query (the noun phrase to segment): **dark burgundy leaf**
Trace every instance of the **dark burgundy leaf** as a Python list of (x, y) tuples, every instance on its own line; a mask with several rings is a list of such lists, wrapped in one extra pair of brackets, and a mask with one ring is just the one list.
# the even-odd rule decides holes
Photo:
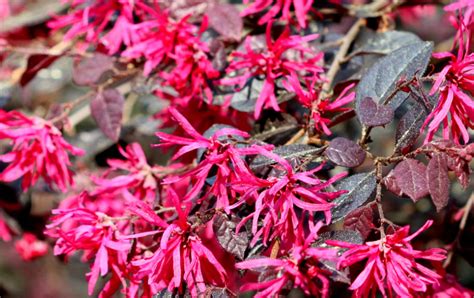
[(357, 112), (357, 114), (362, 124), (371, 127), (378, 126), (382, 126), (387, 124), (391, 122), (394, 116), (394, 112), (390, 106), (380, 105), (375, 102), (372, 98), (368, 97), (362, 99), (361, 103)]
[(246, 231), (240, 231), (238, 235), (235, 232), (235, 228), (238, 222), (238, 218), (234, 218), (230, 221), (225, 214), (216, 213), (213, 224), (213, 228), (216, 235), (218, 241), (223, 248), (228, 252), (234, 255), (243, 261), (245, 253), (249, 243), (249, 236)]
[(333, 201), (335, 206), (332, 209), (332, 219), (334, 223), (342, 219), (348, 214), (363, 204), (368, 199), (375, 189), (376, 185), (376, 178), (374, 172), (370, 172), (368, 173), (362, 173), (350, 176), (346, 178), (336, 185), (336, 190), (346, 190), (348, 192), (340, 196)]
[(364, 162), (366, 155), (365, 151), (356, 143), (348, 139), (340, 137), (338, 137), (332, 140), (328, 148), (326, 149), (325, 154), (329, 160), (338, 165), (348, 167), (356, 167), (360, 165)]
[(410, 81), (416, 75), (422, 75), (428, 65), (433, 47), (433, 44), (429, 42), (413, 42), (394, 51), (377, 61), (367, 72), (362, 78), (357, 87), (356, 98), (356, 110), (359, 111), (363, 98), (370, 97), (378, 101), (378, 103), (384, 105), (389, 104), (394, 110), (407, 98), (408, 94), (403, 92), (399, 92), (392, 96), (391, 95), (396, 89), (401, 80)]
[(234, 5), (225, 3), (211, 5), (209, 8), (207, 14), (209, 19), (209, 23), (212, 28), (223, 36), (227, 38), (232, 40), (239, 41), (241, 38), (243, 27), (243, 22), (240, 13)]
[(98, 93), (91, 101), (90, 106), (92, 116), (104, 134), (113, 141), (118, 141), (119, 136), (120, 134), (122, 117), (124, 102), (124, 98), (120, 92), (115, 89), (108, 89)]
[(450, 183), (448, 173), (447, 159), (445, 154), (441, 153), (437, 154), (434, 154), (430, 160), (427, 167), (427, 176), (428, 186), (429, 192), (438, 212), (442, 210), (447, 204), (449, 199), (449, 191)]
[(424, 196), (429, 194), (428, 188), (428, 184), (426, 178), (426, 166), (420, 162), (414, 159), (406, 159), (398, 164), (393, 171), (395, 176), (397, 185), (399, 186), (401, 191), (408, 196), (415, 202)]
[(46, 68), (59, 58), (61, 56), (52, 56), (40, 54), (31, 55), (28, 59), (26, 69), (22, 75), (20, 81), (20, 85), (23, 86), (27, 85), (36, 75), (40, 70)]
[(374, 222), (378, 219), (377, 213), (373, 207), (377, 208), (375, 204), (368, 204), (370, 205), (363, 206), (354, 210), (347, 215), (344, 220), (344, 228), (357, 231), (360, 233), (364, 240), (368, 237), (371, 232), (375, 227)]
[(395, 148), (396, 152), (402, 152), (409, 149), (416, 141), (420, 134), (420, 130), (427, 115), (426, 111), (420, 104), (416, 104), (408, 110), (408, 111), (400, 120), (397, 127), (396, 134), (396, 143)]
[(403, 193), (397, 183), (396, 179), (394, 175), (394, 170), (390, 171), (388, 175), (383, 178), (382, 182), (388, 190), (398, 196), (402, 196), (404, 194)]
[(107, 55), (99, 53), (95, 53), (92, 57), (87, 57), (83, 58), (74, 66), (73, 73), (73, 81), (78, 85), (84, 86), (91, 85), (95, 84), (101, 79), (102, 75), (113, 68), (114, 64), (114, 59)]

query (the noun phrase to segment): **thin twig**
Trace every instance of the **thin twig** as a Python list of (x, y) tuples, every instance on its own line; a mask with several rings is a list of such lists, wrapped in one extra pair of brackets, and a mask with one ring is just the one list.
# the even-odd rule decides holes
[(365, 23), (365, 19), (358, 19), (355, 23), (350, 29), (343, 39), (340, 47), (327, 73), (326, 77), (326, 81), (322, 87), (322, 91), (320, 95), (320, 99), (327, 97), (329, 95), (329, 91), (338, 72), (340, 68), (341, 64), (348, 52), (352, 43), (357, 36), (361, 28)]
[(454, 254), (454, 247), (455, 245), (459, 240), (464, 230), (467, 223), (468, 218), (474, 203), (474, 191), (471, 195), (463, 208), (463, 215), (460, 221), (459, 228), (458, 232), (455, 239), (451, 245), (451, 249), (450, 249), (447, 257), (444, 263), (443, 262), (443, 267), (446, 268), (451, 264), (452, 258)]

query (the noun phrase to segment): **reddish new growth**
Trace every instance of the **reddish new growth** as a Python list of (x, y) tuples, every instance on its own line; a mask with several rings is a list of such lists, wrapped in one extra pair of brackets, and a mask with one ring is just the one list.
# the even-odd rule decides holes
[[(428, 134), (425, 141), (431, 141), (438, 128), (442, 125), (443, 138), (450, 139), (459, 144), (461, 138), (464, 144), (469, 143), (469, 137), (468, 128), (474, 129), (474, 102), (472, 98), (474, 91), (474, 54), (470, 53), (470, 37), (471, 31), (464, 26), (461, 21), (460, 30), (458, 37), (459, 47), (457, 57), (449, 52), (436, 53), (432, 55), (436, 58), (449, 58), (448, 64), (437, 75), (437, 79), (431, 90), (431, 96), (439, 92), (439, 100), (436, 106), (426, 119), (424, 123), (423, 128), (428, 125)], [(464, 33), (468, 36), (466, 41), (463, 37)]]
[(237, 51), (232, 53), (233, 60), (227, 69), (227, 73), (234, 73), (234, 77), (221, 79), (221, 83), (227, 85), (234, 85), (238, 84), (241, 88), (247, 83), (250, 78), (255, 77), (263, 76), (265, 80), (261, 91), (256, 103), (254, 117), (258, 119), (263, 108), (272, 108), (276, 111), (280, 111), (275, 92), (275, 84), (277, 79), (290, 76), (291, 72), (314, 75), (321, 73), (324, 70), (318, 65), (324, 55), (321, 53), (317, 54), (309, 49), (306, 45), (307, 42), (314, 40), (319, 36), (317, 34), (302, 36), (290, 36), (290, 31), (288, 26), (284, 31), (274, 42), (271, 35), (272, 24), (269, 22), (266, 32), (266, 47), (258, 47), (254, 45), (255, 40), (249, 37), (245, 41), (245, 48), (246, 52), (241, 52)]
[(430, 286), (435, 286), (439, 285), (440, 275), (419, 263), (419, 260), (440, 261), (446, 258), (446, 251), (438, 248), (434, 248), (423, 251), (415, 250), (410, 243), (411, 240), (431, 226), (432, 222), (430, 219), (416, 232), (409, 236), (409, 225), (401, 228), (377, 241), (367, 242), (362, 245), (333, 240), (327, 241), (327, 244), (349, 249), (343, 253), (338, 263), (338, 268), (346, 268), (367, 259), (364, 268), (352, 283), (349, 289), (353, 290), (356, 297), (368, 297), (376, 294), (377, 290), (385, 297), (392, 297), (396, 296), (405, 297), (412, 297), (427, 291)]
[(296, 287), (302, 290), (304, 294), (313, 297), (328, 297), (330, 281), (328, 277), (331, 273), (323, 268), (321, 261), (330, 261), (336, 259), (337, 252), (333, 249), (312, 246), (313, 242), (317, 239), (317, 233), (322, 225), (321, 221), (315, 226), (311, 226), (310, 231), (306, 239), (302, 238), (304, 233), (301, 227), (298, 230), (298, 237), (285, 257), (277, 259), (267, 257), (250, 259), (236, 264), (236, 269), (249, 269), (257, 271), (264, 270), (262, 275), (266, 275), (267, 279), (263, 281), (252, 283), (246, 283), (241, 288), (242, 291), (258, 290), (256, 298), (271, 297), (281, 294), (287, 288), (291, 288)]
[[(292, 5), (293, 5), (296, 16), (299, 26), (305, 28), (307, 24), (306, 16), (311, 9), (314, 0), (254, 0), (252, 4), (243, 11), (241, 15), (244, 16), (259, 13), (269, 8), (265, 15), (260, 18), (259, 23), (261, 25), (267, 23), (277, 16), (280, 12), (282, 15), (282, 19), (289, 21), (292, 19), (290, 9)], [(251, 1), (248, 0), (244, 0), (244, 3), (247, 4)]]
[(22, 178), (22, 186), (25, 191), (37, 182), (40, 177), (44, 179), (50, 186), (56, 185), (61, 191), (65, 192), (69, 185), (73, 183), (72, 172), (69, 168), (71, 164), (69, 158), (68, 153), (78, 156), (84, 153), (82, 149), (77, 148), (71, 145), (64, 140), (60, 131), (50, 122), (37, 117), (30, 118), (16, 111), (6, 112), (0, 109), (0, 139), (11, 139), (12, 151), (0, 156), (0, 161), (10, 163), (8, 167), (0, 174), (0, 181), (10, 182)]

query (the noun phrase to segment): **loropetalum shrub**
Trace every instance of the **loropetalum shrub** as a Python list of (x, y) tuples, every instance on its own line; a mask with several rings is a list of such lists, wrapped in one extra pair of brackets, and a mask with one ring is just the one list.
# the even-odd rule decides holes
[[(73, 57), (72, 81), (89, 90), (77, 99), (50, 106), (47, 116), (32, 107), (0, 99), (1, 187), (17, 188), (27, 197), (45, 189), (61, 198), (42, 227), (25, 226), (25, 200), (1, 203), (0, 236), (3, 241), (15, 241), (14, 248), (28, 262), (46, 255), (51, 244), (53, 253), (64, 261), (77, 255), (91, 267), (86, 274), (89, 295), (112, 296), (119, 292), (128, 297), (157, 297), (179, 295), (233, 297), (250, 290), (257, 298), (293, 294), (315, 297), (472, 297), (474, 292), (458, 282), (456, 260), (464, 258), (472, 264), (472, 214), (474, 199), (470, 185), (474, 116), (474, 59), (471, 42), (474, 25), (474, 1), (462, 0), (446, 4), (438, 1), (313, 1), (307, 0), (245, 1), (235, 4), (212, 1), (63, 1), (68, 8), (35, 22), (11, 26), (18, 12), (27, 8), (1, 0), (0, 15), (7, 27), (0, 29), (1, 79), (19, 75), (9, 61), (21, 54), (27, 61), (17, 82), (23, 87), (59, 57)], [(75, 112), (84, 105), (104, 135), (114, 143), (119, 156), (108, 157), (106, 169), (99, 169), (88, 158), (91, 148), (81, 148), (73, 129), (80, 130)], [(164, 103), (154, 115), (146, 109), (135, 113), (159, 120), (155, 137), (125, 139), (122, 127), (129, 123), (131, 104), (137, 105), (145, 93)], [(428, 42), (407, 30), (429, 18), (445, 28), (447, 41)], [(459, 184), (464, 191), (450, 192), (450, 183)], [(435, 25), (423, 36), (437, 36)], [(42, 48), (35, 37), (41, 31)], [(400, 209), (411, 214), (401, 218)], [(162, 156), (160, 165), (153, 156)]]

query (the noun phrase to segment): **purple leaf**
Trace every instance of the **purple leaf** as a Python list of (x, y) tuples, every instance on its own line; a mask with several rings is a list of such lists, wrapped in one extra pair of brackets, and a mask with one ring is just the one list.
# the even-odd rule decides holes
[(90, 106), (92, 116), (104, 134), (109, 138), (114, 141), (118, 141), (119, 136), (121, 127), (122, 116), (124, 103), (124, 99), (122, 95), (115, 89), (108, 89), (98, 93), (91, 101)]
[(249, 243), (249, 236), (246, 231), (242, 231), (237, 234), (235, 233), (235, 229), (238, 222), (237, 218), (234, 218), (230, 221), (225, 214), (216, 213), (213, 224), (213, 228), (216, 235), (218, 241), (223, 248), (228, 252), (234, 255), (243, 261), (245, 253)]
[(328, 148), (326, 149), (325, 154), (329, 160), (338, 165), (348, 167), (356, 167), (360, 165), (364, 162), (366, 155), (365, 151), (356, 143), (348, 139), (340, 137), (338, 137), (332, 140)]
[(402, 196), (404, 194), (403, 193), (397, 183), (396, 179), (394, 175), (394, 170), (390, 171), (388, 175), (383, 178), (382, 182), (388, 190), (398, 196)]
[(401, 118), (398, 124), (396, 131), (396, 141), (395, 150), (398, 152), (403, 152), (411, 147), (415, 143), (417, 139), (420, 134), (420, 130), (427, 115), (426, 111), (420, 104), (416, 104)]
[(424, 196), (429, 194), (427, 181), (426, 176), (426, 166), (420, 162), (414, 159), (406, 159), (398, 164), (393, 171), (396, 179), (397, 184), (402, 192), (407, 195), (415, 202)]
[(427, 167), (427, 176), (428, 186), (429, 192), (438, 212), (444, 208), (447, 204), (449, 199), (449, 192), (450, 182), (448, 176), (448, 169), (446, 155), (442, 153), (438, 154), (435, 154), (430, 160)]
[(387, 124), (391, 122), (394, 116), (394, 111), (390, 106), (380, 105), (376, 103), (373, 99), (369, 97), (365, 97), (361, 102), (357, 113), (361, 123), (367, 126), (371, 127), (378, 126), (382, 126)]
[(370, 97), (377, 100), (378, 104), (383, 105), (389, 105), (395, 110), (407, 98), (408, 94), (402, 91), (397, 92), (398, 85), (401, 80), (405, 81), (409, 81), (416, 76), (422, 75), (426, 68), (430, 60), (433, 47), (433, 43), (414, 41), (413, 42), (389, 53), (389, 54), (380, 59), (373, 65), (369, 69), (362, 78), (357, 86), (356, 97), (356, 111), (360, 111), (360, 107), (362, 100), (366, 97)]
[(369, 204), (358, 208), (352, 211), (348, 214), (344, 220), (344, 228), (352, 230), (358, 231), (365, 240), (368, 237), (370, 233), (375, 227), (374, 222), (377, 218), (377, 212), (375, 212), (376, 204)]
[(101, 78), (104, 73), (112, 69), (114, 65), (114, 59), (111, 57), (100, 53), (96, 53), (91, 57), (87, 57), (82, 59), (74, 66), (73, 73), (73, 81), (78, 85), (84, 86), (96, 84)]
[(346, 190), (347, 192), (334, 200), (333, 202), (335, 206), (331, 209), (333, 223), (339, 221), (348, 214), (366, 202), (376, 188), (376, 180), (375, 173), (373, 172), (356, 174), (348, 177), (343, 180), (336, 185), (336, 190)]
[(240, 16), (240, 12), (236, 9), (235, 5), (221, 3), (223, 4), (216, 4), (209, 7), (207, 13), (209, 19), (209, 23), (212, 28), (224, 37), (232, 40), (239, 41), (241, 38), (243, 27), (243, 22)]
[(21, 77), (20, 82), (20, 86), (24, 86), (28, 84), (32, 80), (34, 79), (39, 71), (51, 65), (55, 61), (60, 57), (58, 56), (52, 56), (40, 54), (35, 54), (28, 57), (26, 68)]

